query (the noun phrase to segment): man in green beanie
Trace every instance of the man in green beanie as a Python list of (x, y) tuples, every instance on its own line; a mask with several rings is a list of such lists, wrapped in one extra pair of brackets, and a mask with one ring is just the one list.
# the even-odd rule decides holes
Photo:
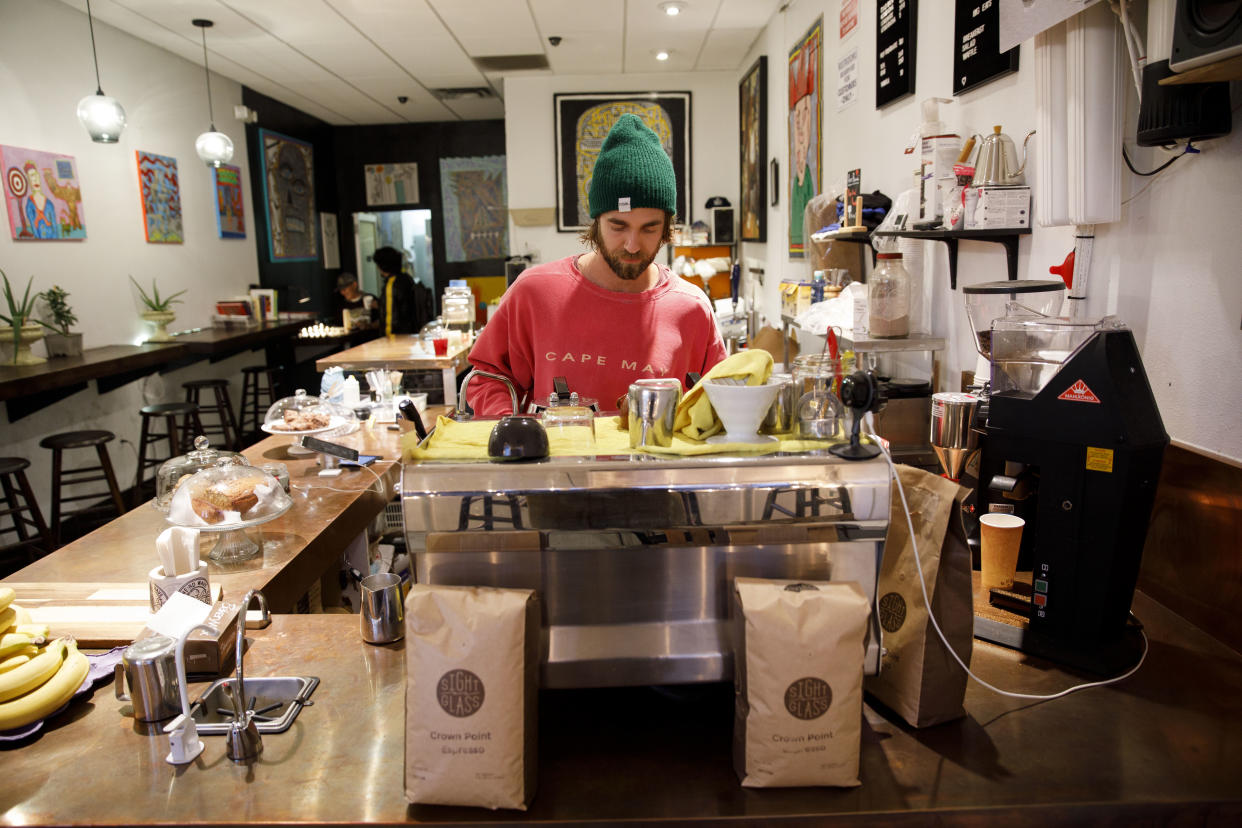
[[(512, 382), (523, 410), (529, 402), (546, 405), (555, 377), (565, 377), (571, 390), (596, 401), (601, 411), (612, 411), (636, 379), (669, 377), (684, 381), (687, 372), (704, 373), (727, 355), (709, 303), (702, 291), (654, 262), (664, 244), (669, 243), (676, 206), (676, 180), (673, 167), (656, 134), (635, 114), (625, 113), (613, 125), (599, 153), (588, 190), (592, 224), (581, 234), (590, 251), (527, 269), (508, 289), (497, 312), (490, 317), (468, 357), (475, 368), (505, 376)], [(510, 414), (510, 396), (501, 383), (480, 378), (469, 385), (469, 405), (480, 415)]]

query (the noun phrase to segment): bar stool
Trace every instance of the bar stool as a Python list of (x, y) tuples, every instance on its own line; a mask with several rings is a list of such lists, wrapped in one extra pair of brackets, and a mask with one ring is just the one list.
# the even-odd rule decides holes
[[(75, 518), (114, 511), (117, 517), (126, 511), (105, 444), (116, 438), (113, 433), (105, 430), (83, 430), (55, 434), (40, 440), (40, 446), (52, 450), (52, 508), (50, 528), (54, 545), (60, 546), (62, 522), (66, 516)], [(63, 452), (82, 448), (95, 448), (100, 465), (69, 469), (63, 469)], [(107, 491), (96, 491), (70, 496), (63, 495), (63, 488), (102, 480), (107, 482)], [(98, 503), (72, 512), (62, 512), (62, 505), (69, 502), (95, 499), (108, 495), (111, 502)]]
[[(25, 458), (3, 457), (0, 461), (0, 484), (4, 497), (4, 508), (0, 510), (0, 517), (9, 517), (14, 525), (0, 529), (0, 535), (16, 533), (18, 541), (0, 547), (0, 575), (6, 575), (23, 565), (30, 563), (54, 549), (52, 536), (35, 499), (24, 471), (30, 464)], [(19, 551), (23, 560), (17, 560)]]
[[(221, 434), (221, 447), (227, 449), (240, 449), (237, 426), (231, 405), (229, 393), (229, 381), (225, 379), (204, 379), (186, 382), (182, 384), (186, 392), (186, 402), (197, 404), (202, 433), (206, 435)], [(214, 403), (200, 401), (200, 392), (208, 389), (214, 391)], [(215, 418), (216, 423), (202, 423), (202, 417), (209, 414)], [(188, 451), (189, 442), (185, 445)]]
[[(275, 388), (277, 383), (276, 376), (281, 369), (262, 365), (243, 367), (243, 393), (239, 410), (240, 431), (248, 435), (260, 431), (267, 410), (276, 401)], [(266, 405), (260, 400), (261, 395), (266, 395)]]
[[(134, 491), (133, 507), (137, 507), (144, 499), (143, 492), (146, 486), (146, 470), (153, 466), (158, 467), (167, 460), (183, 452), (185, 448), (202, 429), (198, 414), (198, 404), (185, 402), (172, 402), (144, 406), (139, 410), (142, 417)], [(167, 439), (169, 451), (166, 457), (148, 457), (148, 445)], [(152, 430), (152, 420), (164, 419), (164, 433)], [(177, 418), (182, 417), (183, 426), (179, 434)], [(154, 487), (154, 476), (151, 481)]]

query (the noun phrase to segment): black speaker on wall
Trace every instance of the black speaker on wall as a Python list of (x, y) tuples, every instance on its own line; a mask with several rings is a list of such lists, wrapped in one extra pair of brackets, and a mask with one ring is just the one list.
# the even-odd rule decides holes
[(1169, 64), (1172, 71), (1179, 72), (1216, 62), (1242, 54), (1242, 0), (1176, 0), (1175, 6), (1172, 44)]
[(735, 240), (734, 221), (734, 209), (730, 207), (716, 207), (710, 209), (711, 217), (711, 240), (713, 244), (733, 244)]

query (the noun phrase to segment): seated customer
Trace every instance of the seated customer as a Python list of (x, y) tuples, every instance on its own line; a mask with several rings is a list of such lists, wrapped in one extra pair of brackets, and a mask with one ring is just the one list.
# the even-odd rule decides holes
[(348, 313), (351, 319), (347, 327), (370, 328), (379, 323), (379, 299), (373, 295), (360, 290), (356, 277), (352, 273), (342, 272), (338, 278), (335, 306), (342, 315)]

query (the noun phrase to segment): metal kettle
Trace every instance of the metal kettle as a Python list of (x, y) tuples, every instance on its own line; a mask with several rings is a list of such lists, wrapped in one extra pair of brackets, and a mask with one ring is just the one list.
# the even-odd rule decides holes
[(1035, 130), (1028, 133), (1024, 141), (1022, 163), (1018, 165), (1015, 146), (1013, 140), (1001, 132), (1002, 126), (995, 125), (993, 134), (985, 136), (980, 144), (972, 186), (1017, 186), (1025, 183), (1024, 171), (1027, 160), (1027, 145)]

